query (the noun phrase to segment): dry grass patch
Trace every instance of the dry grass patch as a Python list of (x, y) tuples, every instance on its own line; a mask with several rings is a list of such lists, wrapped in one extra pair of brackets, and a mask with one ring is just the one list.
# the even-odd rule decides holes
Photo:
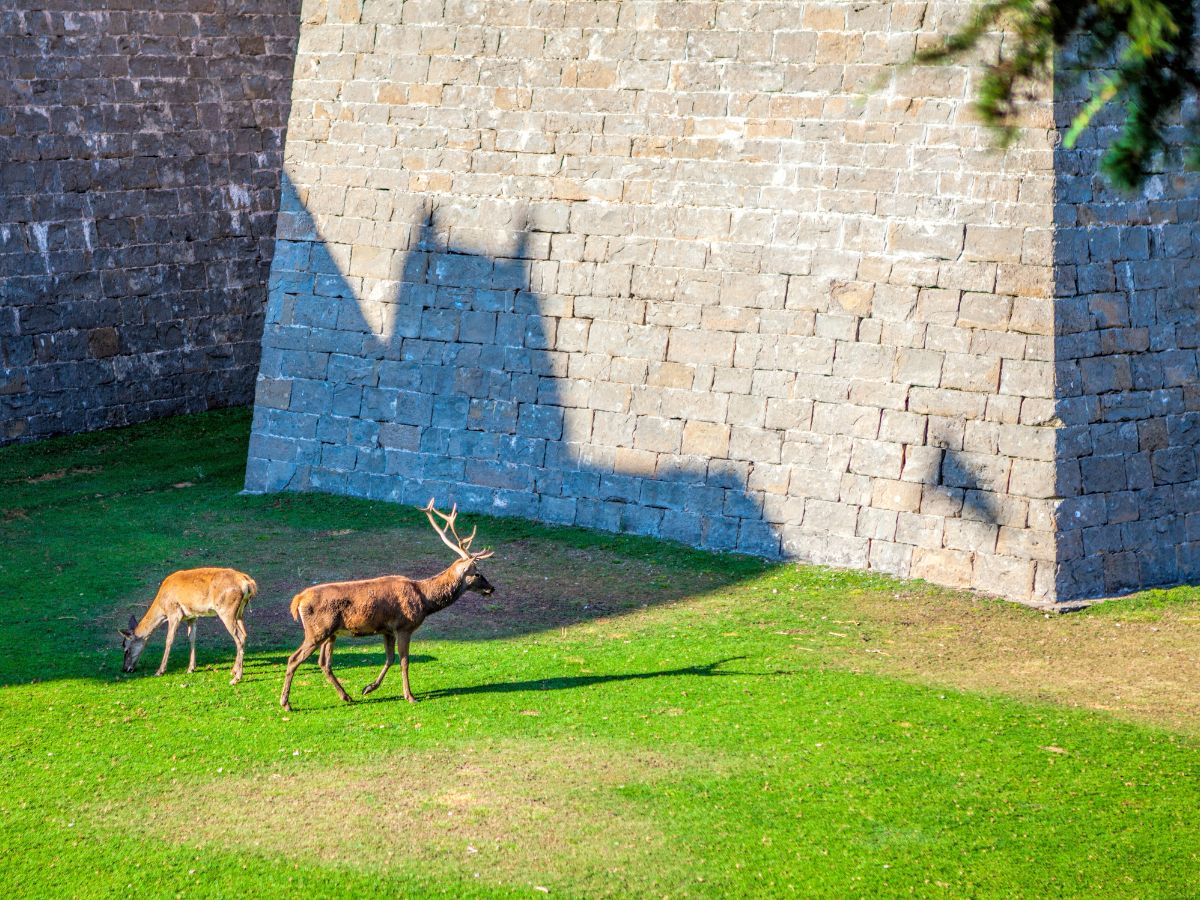
[[(301, 764), (298, 771), (226, 777), (160, 794), (105, 804), (96, 810), (95, 821), (134, 820), (148, 837), (187, 846), (240, 847), (262, 855), (371, 868), (414, 866), (426, 876), (438, 874), (475, 876), (497, 885), (567, 884), (590, 895), (612, 891), (618, 874), (652, 864), (660, 869), (668, 841), (655, 822), (634, 804), (616, 796), (624, 786), (652, 786), (672, 779), (673, 773), (717, 765), (713, 760), (639, 750), (631, 752), (606, 751), (592, 744), (584, 750), (567, 742), (530, 744), (509, 742), (386, 756), (372, 767), (322, 768)], [(671, 850), (676, 868), (688, 865), (684, 851)]]
[(95, 474), (102, 471), (101, 467), (93, 466), (75, 466), (68, 468), (61, 468), (35, 476), (23, 478), (24, 484), (37, 484), (61, 480), (71, 475), (84, 474)]
[(1195, 733), (1200, 729), (1200, 614), (1185, 607), (1165, 609), (1153, 616), (1045, 615), (997, 601), (982, 601), (948, 593), (911, 592), (889, 596), (863, 592), (850, 597), (848, 604), (861, 619), (855, 629), (874, 639), (861, 640), (838, 649), (842, 661), (862, 670), (963, 689), (996, 692), (1068, 706), (1103, 711), (1125, 718)]

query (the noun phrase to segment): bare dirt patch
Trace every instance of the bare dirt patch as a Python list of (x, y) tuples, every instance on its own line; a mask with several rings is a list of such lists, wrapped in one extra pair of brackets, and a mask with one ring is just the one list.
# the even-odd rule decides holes
[(388, 756), (371, 768), (316, 768), (299, 763), (300, 770), (218, 779), (180, 791), (97, 805), (95, 821), (136, 821), (154, 839), (194, 846), (239, 846), (256, 852), (363, 866), (418, 865), (424, 874), (476, 872), (487, 883), (543, 885), (569, 881), (578, 888), (580, 873), (588, 873), (587, 894), (606, 893), (616, 881), (610, 876), (663, 857), (667, 837), (634, 804), (612, 801), (613, 792), (627, 785), (658, 783), (693, 765), (715, 766), (710, 760), (681, 760), (678, 753), (617, 752), (590, 745), (584, 751), (566, 742), (527, 744), (510, 742)]
[(24, 483), (29, 484), (35, 484), (53, 481), (61, 480), (65, 478), (69, 475), (84, 474), (94, 474), (102, 470), (100, 467), (90, 466), (76, 466), (78, 467), (64, 468), (50, 471), (37, 476), (30, 477), (23, 479)]
[(890, 596), (876, 593), (859, 593), (848, 600), (865, 632), (874, 632), (875, 639), (840, 648), (841, 663), (858, 669), (962, 689), (997, 692), (1066, 706), (1104, 711), (1125, 718), (1195, 733), (1200, 727), (1200, 609), (1167, 608), (1150, 620), (1137, 616), (1042, 615), (999, 602), (980, 601), (954, 594), (901, 593)]

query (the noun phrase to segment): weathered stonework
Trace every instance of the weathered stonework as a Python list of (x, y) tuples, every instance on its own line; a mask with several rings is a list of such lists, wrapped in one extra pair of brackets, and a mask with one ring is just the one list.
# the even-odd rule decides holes
[[(1200, 576), (1200, 386), (1197, 382), (1200, 334), (1200, 178), (1179, 171), (1153, 177), (1137, 197), (1113, 191), (1097, 174), (1098, 158), (1116, 131), (1116, 123), (1105, 123), (1085, 135), (1076, 150), (1056, 152), (1057, 189), (1055, 210), (1056, 280), (1055, 394), (1057, 403), (1056, 495), (1062, 498), (1057, 517), (1058, 599), (1112, 595), (1147, 586), (1196, 581)], [(1058, 119), (1065, 125), (1073, 113), (1072, 97), (1061, 91)], [(1182, 145), (1187, 135), (1168, 136)]]
[(185, 0), (167, 5), (34, 1), (0, 9), (0, 442), (124, 424), (157, 416), (246, 402), (252, 397), (279, 193), (279, 175), (298, 22), (296, 0), (265, 0), (237, 3)]
[(970, 114), (971, 71), (954, 67), (905, 71), (885, 94), (866, 93), (887, 62), (898, 61), (967, 8), (963, 2), (796, 3), (439, 2), (306, 4), (284, 168), (291, 183), (280, 217), (247, 482), (250, 490), (319, 489), (420, 503), (432, 493), (468, 508), (661, 535), (706, 546), (874, 569), (1042, 601), (1059, 596), (1059, 422), (1055, 396), (1055, 128), (1050, 103), (1032, 107), (1022, 144), (1001, 156)]
[(1138, 199), (1111, 193), (1093, 173), (1110, 129), (1091, 131), (1073, 152), (1057, 147), (1057, 129), (1073, 111), (1064, 98), (1031, 102), (1021, 145), (999, 155), (969, 112), (974, 73), (957, 67), (905, 71), (886, 93), (867, 92), (883, 70), (968, 9), (958, 2), (418, 2), (306, 4), (247, 480), (249, 490), (316, 489), (421, 503), (432, 493), (471, 509), (660, 535), (709, 547), (881, 570), (1033, 601), (1066, 601), (1200, 576), (1197, 350), (1196, 178), (1158, 176)]

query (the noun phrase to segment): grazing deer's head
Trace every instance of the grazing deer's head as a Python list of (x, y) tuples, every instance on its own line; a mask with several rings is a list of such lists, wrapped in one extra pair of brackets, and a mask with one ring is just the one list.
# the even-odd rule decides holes
[[(474, 553), (470, 552), (470, 546), (476, 535), (476, 528), (465, 539), (459, 537), (455, 528), (457, 506), (452, 506), (451, 514), (443, 514), (434, 507), (434, 498), (431, 498), (428, 505), (423, 509), (431, 525), (442, 541), (460, 557), (460, 561), (454, 564), (452, 568), (457, 569), (464, 591), (474, 591), (484, 596), (493, 594), (494, 588), (477, 568), (477, 561), (490, 558), (494, 553), (490, 550)], [(440, 527), (435, 520), (435, 515), (444, 522)], [(447, 534), (447, 530), (453, 536), (453, 540)]]
[(131, 615), (127, 629), (118, 629), (118, 633), (122, 636), (124, 656), (123, 665), (123, 672), (130, 673), (135, 671), (139, 658), (146, 645), (149, 636), (138, 638), (135, 633), (137, 622), (136, 618)]

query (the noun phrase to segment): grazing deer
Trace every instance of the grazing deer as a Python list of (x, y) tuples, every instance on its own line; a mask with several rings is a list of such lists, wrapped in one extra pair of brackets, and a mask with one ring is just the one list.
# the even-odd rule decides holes
[[(365, 695), (377, 689), (392, 665), (397, 644), (400, 653), (404, 698), (411, 703), (417, 702), (409, 687), (409, 647), (412, 634), (430, 614), (447, 608), (469, 590), (488, 596), (495, 589), (477, 569), (477, 562), (492, 556), (492, 551), (472, 553), (469, 548), (475, 536), (475, 530), (465, 539), (460, 538), (455, 528), (456, 505), (448, 516), (435, 509), (433, 498), (423, 510), (440, 539), (460, 558), (438, 575), (420, 580), (394, 575), (364, 580), (316, 585), (297, 594), (291, 602), (291, 614), (304, 628), (305, 636), (302, 645), (289, 657), (280, 703), (283, 708), (290, 711), (289, 695), (294, 674), (298, 666), (320, 646), (319, 664), (325, 676), (346, 703), (351, 699), (333, 673), (330, 662), (335, 641), (339, 635), (362, 636), (383, 635), (387, 657), (380, 675), (361, 691)], [(444, 522), (440, 528), (434, 518), (435, 514)]]
[(245, 608), (257, 592), (256, 583), (250, 576), (229, 568), (198, 568), (174, 572), (163, 581), (151, 606), (139, 623), (132, 615), (127, 629), (118, 631), (123, 637), (124, 662), (123, 669), (127, 674), (134, 671), (150, 635), (164, 620), (168, 626), (163, 657), (155, 675), (161, 676), (165, 672), (176, 630), (181, 620), (186, 622), (190, 644), (189, 674), (195, 670), (197, 618), (215, 614), (232, 636), (237, 649), (231, 684), (237, 684), (242, 677), (244, 650), (247, 633), (243, 619)]

